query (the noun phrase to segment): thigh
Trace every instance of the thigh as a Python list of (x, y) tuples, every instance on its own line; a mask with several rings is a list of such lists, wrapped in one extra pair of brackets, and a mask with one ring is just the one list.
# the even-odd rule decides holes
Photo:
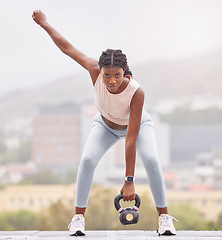
[(137, 150), (140, 157), (144, 164), (145, 164), (148, 162), (158, 162), (157, 146), (156, 143), (155, 132), (153, 126), (148, 123), (144, 123), (146, 124), (142, 124), (138, 135), (137, 142)]
[(94, 121), (93, 125), (92, 126), (84, 148), (83, 154), (83, 158), (85, 157), (92, 160), (97, 161), (98, 161), (109, 148), (118, 141), (119, 138), (115, 135), (112, 133), (98, 121)]
[(157, 152), (157, 148), (156, 141), (155, 132), (153, 126), (148, 123), (147, 125), (146, 123), (141, 125), (137, 140), (137, 148), (141, 150), (139, 151), (152, 151)]

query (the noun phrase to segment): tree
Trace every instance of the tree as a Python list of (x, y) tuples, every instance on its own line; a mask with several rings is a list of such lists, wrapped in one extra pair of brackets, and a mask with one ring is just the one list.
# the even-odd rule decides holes
[(1, 140), (0, 145), (0, 155), (5, 154), (7, 151), (7, 147)]
[(53, 172), (47, 169), (43, 169), (45, 170), (42, 170), (36, 173), (31, 180), (32, 183), (35, 184), (58, 184), (60, 180), (59, 179)]
[(63, 201), (61, 200), (57, 202), (52, 204), (48, 209), (44, 209), (38, 214), (37, 219), (36, 227), (40, 230), (43, 231), (45, 230), (50, 231), (63, 231), (68, 229), (68, 225), (70, 222), (74, 214), (74, 208), (67, 204), (66, 206), (64, 203), (64, 198)]
[[(149, 198), (147, 193), (139, 193), (141, 200), (141, 205), (138, 212), (139, 214), (139, 220), (138, 224), (126, 225), (122, 225), (119, 220), (119, 214), (116, 210), (114, 206), (114, 197), (120, 193), (115, 190), (117, 189), (110, 188), (106, 188), (99, 186), (94, 186), (91, 193), (87, 209), (88, 214), (86, 214), (87, 230), (129, 230), (133, 229), (142, 230), (157, 230), (157, 215), (156, 210), (154, 205)], [(121, 199), (120, 204), (123, 208), (127, 207), (131, 207), (134, 205), (134, 201), (132, 202), (123, 202)], [(96, 215), (96, 221), (94, 220)]]
[(222, 230), (222, 212), (221, 212), (218, 217), (217, 223), (217, 227), (216, 225), (217, 230)]
[(169, 207), (169, 211), (173, 216), (179, 220), (178, 223), (175, 223), (177, 231), (178, 230), (212, 230), (212, 226), (204, 217), (201, 213), (189, 205), (185, 204), (180, 204), (176, 205), (170, 205)]
[(20, 211), (12, 212), (1, 212), (0, 215), (0, 222), (1, 230), (3, 231), (7, 231), (26, 230), (32, 230), (35, 228), (36, 222), (36, 215), (32, 211), (26, 210), (18, 210)]
[(77, 170), (70, 169), (70, 171), (69, 169), (63, 179), (61, 179), (61, 183), (64, 184), (71, 184), (75, 182), (76, 181), (77, 171)]
[[(139, 214), (139, 220), (138, 224), (126, 225), (122, 225), (119, 220), (119, 214), (115, 209), (113, 201), (118, 192), (117, 188), (108, 188), (96, 185), (94, 185), (90, 194), (90, 196), (86, 214), (86, 229), (89, 230), (155, 230), (159, 227), (157, 222), (158, 216), (154, 204), (149, 197), (147, 193), (143, 192), (137, 192), (141, 199), (141, 205), (138, 212)], [(2, 231), (28, 230), (35, 229), (42, 231), (65, 231), (69, 229), (67, 227), (70, 222), (75, 212), (74, 209), (74, 198), (72, 199), (63, 198), (63, 199), (56, 202), (38, 213), (34, 213), (28, 210), (22, 210), (15, 212), (0, 212), (0, 227)], [(202, 214), (195, 209), (188, 205), (181, 204), (179, 205), (172, 205), (168, 206), (170, 214), (179, 220), (179, 223), (175, 222), (175, 226), (177, 230), (209, 230), (222, 229), (222, 213), (218, 216), (217, 228), (215, 222), (207, 221)], [(123, 202), (121, 199), (120, 204), (123, 208), (133, 206), (135, 202)]]
[(19, 162), (26, 162), (30, 161), (31, 157), (31, 143), (30, 141), (22, 144), (21, 145), (17, 151), (18, 159)]
[(1, 158), (0, 163), (3, 164), (14, 162), (22, 162), (22, 163), (30, 161), (31, 157), (31, 143), (29, 142), (25, 142), (27, 143), (23, 143), (18, 149), (9, 151), (5, 151)]
[(176, 108), (172, 111), (172, 112), (164, 114), (160, 114), (160, 120), (164, 122), (166, 122), (171, 125), (196, 125), (205, 124), (205, 125), (220, 124), (221, 126), (222, 118), (222, 110), (219, 108), (212, 108), (200, 110), (193, 111), (190, 105), (189, 104), (187, 105), (180, 106)]

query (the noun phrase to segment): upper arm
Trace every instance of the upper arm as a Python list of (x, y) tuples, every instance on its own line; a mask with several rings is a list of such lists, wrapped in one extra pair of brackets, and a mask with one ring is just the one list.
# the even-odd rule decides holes
[(128, 141), (131, 143), (135, 144), (139, 133), (141, 123), (141, 119), (144, 101), (144, 93), (142, 89), (140, 88), (139, 87), (133, 96), (133, 97), (131, 101), (131, 105), (129, 122), (128, 126), (127, 131), (126, 141)]
[(91, 77), (93, 84), (94, 85), (98, 76), (100, 72), (99, 66), (98, 64), (98, 60), (94, 59), (90, 57), (89, 57), (83, 53), (78, 50), (69, 43), (68, 42), (66, 48), (65, 46), (63, 52), (74, 60), (87, 70), (88, 70), (89, 73)]

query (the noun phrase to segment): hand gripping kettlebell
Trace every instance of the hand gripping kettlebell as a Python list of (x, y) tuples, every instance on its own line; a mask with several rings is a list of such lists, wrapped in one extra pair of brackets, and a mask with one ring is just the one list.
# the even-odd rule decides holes
[(140, 199), (138, 195), (136, 193), (135, 196), (135, 205), (132, 207), (122, 208), (119, 202), (122, 198), (123, 200), (123, 194), (120, 194), (115, 197), (114, 202), (115, 207), (120, 214), (119, 213), (119, 218), (120, 222), (124, 225), (130, 224), (134, 224), (138, 222), (139, 218), (138, 210), (140, 205)]

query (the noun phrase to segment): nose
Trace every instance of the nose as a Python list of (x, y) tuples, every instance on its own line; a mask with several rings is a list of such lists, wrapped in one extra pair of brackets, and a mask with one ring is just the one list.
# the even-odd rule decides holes
[(116, 82), (115, 78), (110, 78), (109, 84), (111, 85), (115, 85), (116, 83)]

